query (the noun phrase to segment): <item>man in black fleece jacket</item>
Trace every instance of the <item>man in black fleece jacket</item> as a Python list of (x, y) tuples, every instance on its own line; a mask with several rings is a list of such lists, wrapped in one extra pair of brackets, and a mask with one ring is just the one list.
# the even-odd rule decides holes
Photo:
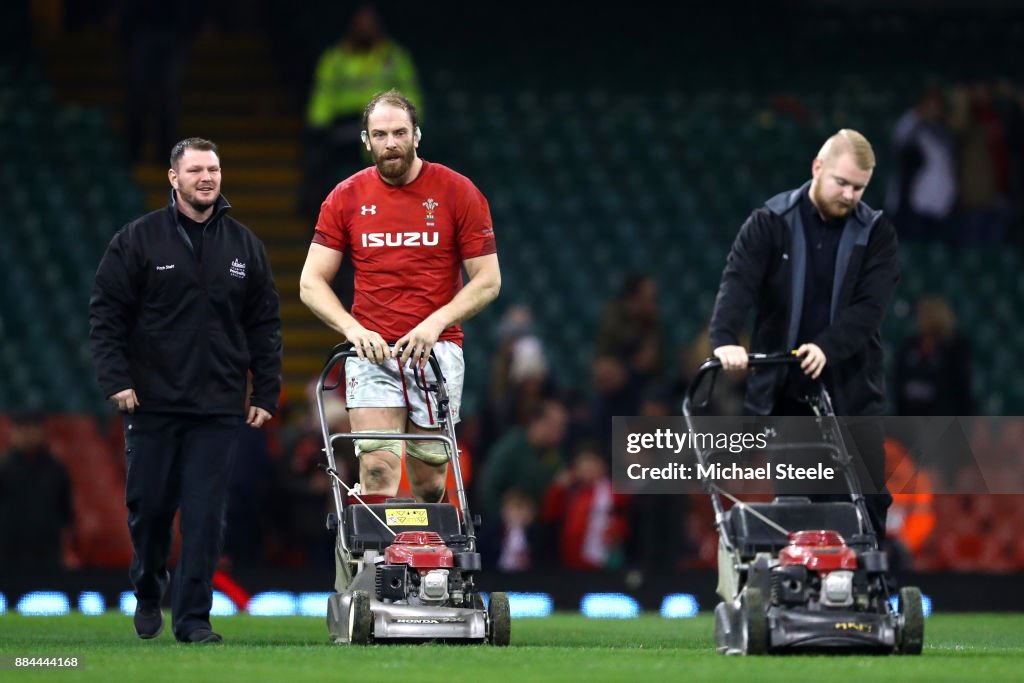
[(171, 605), (174, 636), (181, 642), (221, 642), (221, 637), (211, 630), (212, 578), (222, 546), (227, 486), (242, 422), (258, 429), (275, 411), (280, 390), (281, 352), (279, 301), (263, 243), (244, 226), (226, 214), (230, 206), (220, 192), (221, 170), (216, 144), (200, 138), (187, 138), (173, 146), (168, 174), (172, 188), (169, 206), (130, 222), (114, 236), (99, 266), (90, 302), (91, 349), (101, 391), (124, 414), (127, 469), (126, 500), (134, 554), (130, 570), (137, 600), (134, 623), (139, 638), (154, 638), (164, 629), (160, 603), (170, 583), (167, 562), (173, 535), (173, 517), (180, 506), (182, 548), (176, 571)]
[[(742, 227), (729, 253), (714, 308), (710, 329), (712, 348), (727, 371), (747, 368), (747, 351), (738, 342), (751, 307), (757, 308), (751, 345), (758, 352), (796, 351), (801, 360), (800, 366), (756, 367), (748, 377), (745, 408), (752, 415), (809, 415), (810, 409), (803, 399), (811, 379), (824, 381), (838, 415), (879, 416), (884, 412), (885, 394), (880, 326), (899, 278), (898, 248), (895, 230), (889, 219), (860, 201), (874, 170), (875, 158), (870, 143), (857, 131), (843, 129), (828, 139), (812, 163), (812, 179), (801, 187), (778, 195), (753, 212)], [(870, 420), (860, 424), (851, 436), (862, 463), (861, 480), (865, 490), (876, 492), (867, 497), (868, 511), (879, 541), (884, 537), (886, 511), (892, 500), (884, 486), (884, 453), (881, 420)]]

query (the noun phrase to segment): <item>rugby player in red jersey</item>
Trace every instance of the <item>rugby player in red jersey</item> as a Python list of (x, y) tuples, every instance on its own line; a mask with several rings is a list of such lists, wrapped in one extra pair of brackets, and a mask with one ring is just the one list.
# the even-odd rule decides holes
[[(375, 163), (338, 184), (323, 203), (300, 281), (301, 300), (321, 319), (353, 345), (359, 356), (345, 362), (346, 398), (353, 432), (432, 433), (440, 429), (435, 398), (418, 388), (414, 372), (427, 382), (434, 381), (427, 359), (432, 349), (446, 378), (452, 416), (458, 422), (464, 374), (461, 324), (496, 298), (500, 288), (500, 272), (488, 201), (469, 179), (442, 165), (419, 158), (417, 151), (421, 136), (414, 104), (395, 90), (377, 94), (364, 109), (362, 138)], [(360, 463), (360, 494), (365, 502), (380, 502), (396, 494), (402, 474), (402, 441), (385, 439), (362, 439), (355, 441)], [(434, 502), (444, 499), (448, 457), (440, 441), (407, 441), (405, 449), (409, 483), (416, 500)], [(347, 251), (354, 267), (354, 295), (351, 313), (345, 309), (330, 286)], [(464, 285), (462, 267), (470, 278)]]

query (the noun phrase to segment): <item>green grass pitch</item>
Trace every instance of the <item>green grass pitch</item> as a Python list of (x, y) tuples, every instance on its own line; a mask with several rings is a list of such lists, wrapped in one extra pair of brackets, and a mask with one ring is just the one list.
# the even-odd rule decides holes
[[(143, 642), (134, 637), (130, 618), (113, 612), (100, 616), (23, 617), (13, 613), (0, 616), (0, 681), (60, 680), (111, 683), (118, 681), (180, 681), (190, 683), (206, 681), (279, 681), (285, 683), (346, 681), (487, 682), (625, 681), (631, 683), (691, 682), (830, 681), (1024, 681), (1024, 614), (938, 614), (926, 620), (925, 652), (921, 657), (871, 656), (722, 657), (713, 650), (710, 615), (674, 620), (648, 615), (626, 620), (597, 620), (571, 614), (557, 614), (545, 619), (514, 619), (511, 647), (418, 645), (365, 647), (330, 645), (323, 619), (296, 617), (275, 618), (243, 616), (214, 618), (214, 626), (227, 639), (223, 645), (188, 646), (175, 643), (168, 627), (158, 639)], [(12, 656), (78, 656), (84, 665), (76, 670), (12, 669), (10, 663)]]

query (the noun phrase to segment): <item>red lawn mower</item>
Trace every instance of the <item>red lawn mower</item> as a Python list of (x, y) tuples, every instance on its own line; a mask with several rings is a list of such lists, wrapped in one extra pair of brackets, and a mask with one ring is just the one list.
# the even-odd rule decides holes
[[(432, 353), (428, 359), (437, 382), (416, 379), (420, 389), (437, 395), (437, 415), (444, 428), (437, 434), (330, 433), (323, 400), (324, 392), (335, 390), (339, 384), (327, 381), (337, 366), (346, 359), (357, 355), (349, 344), (335, 346), (318, 380), (315, 394), (336, 511), (328, 516), (328, 528), (336, 534), (336, 591), (328, 600), (327, 626), (333, 642), (360, 644), (392, 642), (472, 642), (508, 646), (511, 628), (508, 594), (492, 592), (486, 602), (475, 586), (475, 578), (482, 569), (474, 529), (480, 524), (470, 513), (466, 498), (446, 386), (438, 361)], [(392, 498), (384, 503), (345, 504), (346, 494), (359, 494), (342, 480), (336, 469), (334, 443), (338, 440), (366, 439), (433, 440), (445, 444), (457, 487), (458, 506), (448, 503), (424, 503), (409, 499)]]
[[(819, 384), (818, 394), (807, 397), (822, 435), (821, 443), (769, 444), (767, 449), (782, 452), (813, 448), (829, 453), (849, 490), (850, 501), (812, 502), (805, 496), (779, 496), (769, 503), (744, 503), (712, 482), (703, 482), (710, 495), (719, 534), (719, 594), (723, 600), (715, 607), (715, 645), (722, 654), (779, 654), (791, 652), (866, 652), (917, 655), (922, 652), (924, 623), (921, 593), (917, 587), (900, 588), (896, 610), (891, 605), (887, 579), (888, 561), (872, 531), (862, 491), (826, 389)], [(689, 430), (694, 431), (694, 409), (707, 405), (721, 361), (711, 358), (701, 365), (684, 398), (683, 411)], [(749, 365), (758, 366), (800, 363), (792, 354), (749, 354)], [(724, 452), (694, 448), (699, 463), (706, 464), (724, 456)], [(722, 498), (730, 499), (734, 504), (726, 510)], [(706, 398), (697, 405), (694, 399), (698, 392)]]

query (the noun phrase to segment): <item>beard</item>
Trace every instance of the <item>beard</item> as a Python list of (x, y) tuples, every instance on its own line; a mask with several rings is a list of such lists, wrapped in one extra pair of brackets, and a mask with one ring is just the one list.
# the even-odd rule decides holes
[(179, 188), (179, 194), (182, 201), (186, 203), (198, 213), (203, 213), (215, 205), (219, 195), (219, 191), (215, 191), (210, 200), (200, 199), (198, 194), (198, 190), (189, 192)]
[[(404, 176), (410, 169), (415, 158), (415, 149), (411, 144), (408, 149), (404, 154), (400, 153), (396, 154), (392, 153), (390, 157), (383, 155), (378, 156), (374, 154), (374, 162), (380, 175), (384, 178), (390, 180), (396, 180)], [(399, 159), (397, 163), (387, 163), (392, 159)]]
[(829, 200), (823, 195), (820, 184), (815, 183), (812, 188), (811, 195), (813, 202), (822, 216), (826, 220), (834, 220), (847, 217), (853, 209), (856, 204), (850, 205), (838, 200)]

